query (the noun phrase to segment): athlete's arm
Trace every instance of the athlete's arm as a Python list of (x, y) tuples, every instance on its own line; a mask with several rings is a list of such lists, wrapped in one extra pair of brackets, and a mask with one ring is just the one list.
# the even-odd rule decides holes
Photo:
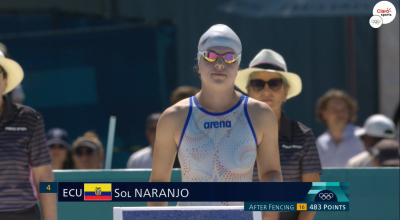
[(262, 139), (258, 146), (257, 157), (257, 163), (259, 175), (260, 182), (282, 182), (283, 180), (281, 173), (281, 169), (279, 152), (278, 141), (278, 128), (277, 121), (275, 115), (271, 112), (266, 115), (264, 124), (269, 126), (264, 126)]
[[(310, 173), (308, 174), (302, 174), (301, 176), (302, 182), (320, 182), (320, 174), (318, 173)], [(298, 220), (312, 220), (314, 217), (316, 213), (317, 212), (300, 212), (299, 215)]]
[[(182, 107), (172, 106), (165, 111), (160, 118), (157, 125), (156, 138), (154, 146), (153, 157), (153, 164), (150, 182), (170, 182), (171, 177), (171, 173), (175, 159), (179, 142), (177, 142), (178, 138), (176, 137), (180, 136), (179, 131), (182, 132), (183, 127), (186, 118), (181, 118), (185, 111)], [(167, 206), (169, 202), (148, 202), (148, 206)], [(186, 113), (187, 116), (187, 110)]]
[(279, 151), (278, 142), (278, 127), (277, 120), (273, 112), (267, 104), (259, 102), (253, 99), (249, 99), (248, 105), (248, 109), (253, 126), (255, 131), (258, 143), (257, 152), (257, 161), (258, 173), (260, 182), (282, 182), (281, 168), (280, 163)]
[[(257, 139), (258, 143), (257, 150), (257, 159), (258, 175), (261, 182), (281, 182), (283, 181), (281, 173), (280, 159), (279, 155), (278, 138), (278, 127), (277, 120), (273, 112), (267, 104), (257, 101), (253, 99), (249, 98), (248, 106), (248, 110), (249, 114)], [(262, 212), (262, 220), (275, 220), (279, 219), (279, 212)]]

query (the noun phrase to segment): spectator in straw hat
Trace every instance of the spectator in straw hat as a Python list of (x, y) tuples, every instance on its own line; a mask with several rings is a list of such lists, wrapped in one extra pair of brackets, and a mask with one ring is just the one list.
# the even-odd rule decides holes
[[(25, 96), (23, 88), (21, 84), (18, 84), (15, 88), (8, 93), (7, 94), (12, 102), (14, 103), (23, 104), (24, 99), (25, 101)], [(6, 58), (10, 59), (10, 57), (8, 53), (6, 45), (0, 42), (0, 52), (2, 52)]]
[(77, 138), (73, 143), (73, 157), (74, 163), (77, 169), (103, 169), (104, 150), (103, 146), (98, 137), (94, 132), (89, 131), (82, 136)]
[[(2, 202), (0, 204), (0, 219), (9, 219), (40, 220), (40, 212), (37, 204), (36, 189), (39, 189), (39, 182), (53, 182), (54, 178), (52, 170), (50, 154), (46, 144), (46, 137), (44, 123), (42, 115), (33, 109), (23, 105), (13, 103), (4, 95), (14, 89), (22, 80), (24, 75), (21, 66), (16, 62), (7, 58), (0, 51), (0, 98), (0, 130), (0, 169), (0, 197)], [(43, 219), (48, 220), (57, 219), (57, 213), (56, 198), (55, 194), (40, 193), (38, 198), (40, 203)]]
[(355, 135), (360, 137), (364, 144), (366, 152), (364, 151), (351, 158), (348, 162), (347, 167), (372, 167), (374, 166), (372, 153), (374, 146), (383, 139), (393, 139), (395, 136), (395, 126), (392, 120), (385, 116), (381, 114), (376, 114), (369, 117), (364, 123), (364, 127), (355, 131)]
[[(313, 133), (311, 129), (299, 122), (290, 119), (282, 112), (282, 106), (287, 100), (300, 94), (302, 87), (302, 83), (300, 78), (297, 74), (288, 72), (284, 58), (278, 53), (269, 49), (262, 49), (254, 58), (250, 63), (249, 68), (238, 71), (238, 75), (235, 81), (235, 86), (250, 97), (268, 104), (272, 109), (277, 119), (279, 131), (279, 148), (281, 168), (284, 182), (316, 182), (321, 181), (319, 177), (322, 172), (320, 161)], [(314, 212), (282, 212), (279, 219), (296, 219), (300, 217), (303, 219), (312, 219), (315, 214)], [(259, 182), (257, 172), (258, 168), (256, 163), (254, 169), (253, 178), (253, 182)]]

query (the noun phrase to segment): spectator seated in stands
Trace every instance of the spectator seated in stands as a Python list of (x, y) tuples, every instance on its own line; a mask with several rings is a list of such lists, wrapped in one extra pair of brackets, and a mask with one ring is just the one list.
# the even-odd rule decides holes
[(146, 130), (145, 134), (147, 139), (150, 145), (132, 154), (129, 159), (127, 164), (127, 168), (152, 168), (153, 158), (153, 150), (156, 134), (157, 123), (161, 115), (161, 113), (153, 113), (147, 117), (146, 124)]
[(64, 129), (58, 128), (52, 128), (54, 129), (50, 129), (47, 133), (47, 140), (46, 145), (49, 149), (52, 161), (52, 166), (53, 170), (62, 169), (73, 169), (73, 164), (70, 144), (68, 142), (68, 134)]
[(347, 94), (344, 91), (332, 89), (319, 98), (317, 105), (317, 116), (319, 120), (327, 126), (327, 131), (318, 137), (316, 142), (321, 161), (322, 167), (345, 167), (349, 159), (365, 150), (364, 146), (359, 137), (355, 136), (355, 132), (358, 128), (353, 123), (355, 122), (357, 115), (357, 103)]
[(373, 151), (374, 159), (375, 166), (380, 167), (399, 167), (399, 161), (400, 163), (399, 154), (399, 144), (400, 143), (395, 140), (391, 139), (384, 139), (376, 144)]
[(73, 158), (76, 169), (103, 169), (104, 149), (98, 137), (95, 133), (91, 132), (86, 132), (83, 136), (76, 139), (73, 144)]
[(351, 158), (348, 162), (347, 167), (374, 167), (373, 159), (372, 150), (375, 144), (384, 139), (391, 139), (395, 137), (395, 127), (393, 122), (389, 118), (385, 116), (380, 114), (376, 114), (369, 117), (365, 122), (364, 127), (356, 131), (355, 134), (360, 137), (364, 144), (366, 151), (362, 152)]

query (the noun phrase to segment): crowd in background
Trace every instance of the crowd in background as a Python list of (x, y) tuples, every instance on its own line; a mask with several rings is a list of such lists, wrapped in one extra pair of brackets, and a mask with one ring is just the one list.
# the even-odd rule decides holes
[[(326, 126), (326, 132), (316, 138), (315, 142), (322, 167), (366, 167), (399, 166), (399, 107), (397, 107), (396, 113), (391, 119), (384, 115), (378, 114), (369, 117), (361, 128), (354, 124), (357, 118), (357, 102), (344, 91), (330, 88), (323, 96), (318, 99), (315, 112), (317, 120)], [(69, 139), (68, 132), (61, 128), (52, 128), (47, 130), (47, 141), (46, 146), (49, 148), (53, 169), (103, 169), (104, 148), (97, 134), (93, 131), (88, 131), (73, 141)], [(144, 133), (149, 145), (131, 155), (127, 163), (127, 168), (152, 168), (152, 156), (158, 119), (162, 114), (157, 112), (149, 114), (146, 122)], [(171, 95), (170, 100), (171, 105), (194, 95), (200, 91), (198, 88), (190, 86), (182, 86), (175, 89)], [(7, 95), (15, 103), (22, 104), (25, 98), (23, 87), (19, 85)], [(5, 57), (9, 58), (6, 46), (0, 43), (0, 50), (4, 53)], [(177, 157), (173, 168), (180, 168)]]

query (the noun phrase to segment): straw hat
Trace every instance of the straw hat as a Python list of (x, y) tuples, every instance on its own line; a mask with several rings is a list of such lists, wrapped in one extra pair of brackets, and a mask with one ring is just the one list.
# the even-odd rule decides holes
[(274, 51), (269, 49), (263, 49), (258, 53), (250, 63), (249, 68), (241, 70), (239, 70), (235, 82), (235, 86), (239, 88), (243, 92), (247, 94), (247, 90), (246, 88), (250, 74), (254, 72), (264, 72), (262, 71), (275, 72), (281, 74), (286, 80), (289, 85), (289, 90), (287, 95), (287, 99), (297, 96), (301, 92), (302, 88), (302, 82), (300, 77), (296, 73), (287, 72), (286, 64), (284, 59), (281, 55)]
[(19, 64), (13, 60), (7, 58), (6, 59), (4, 55), (0, 50), (0, 66), (6, 71), (7, 75), (7, 86), (3, 94), (5, 94), (11, 91), (19, 84), (20, 84), (24, 76), (23, 70)]

